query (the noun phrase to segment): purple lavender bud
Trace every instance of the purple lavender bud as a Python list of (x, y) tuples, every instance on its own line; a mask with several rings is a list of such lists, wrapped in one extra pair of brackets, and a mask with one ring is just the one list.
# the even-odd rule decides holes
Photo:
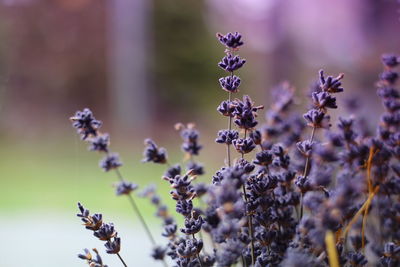
[(119, 182), (116, 188), (116, 195), (120, 196), (121, 195), (129, 195), (130, 193), (138, 188), (138, 185), (130, 182), (122, 181), (120, 182)]
[(242, 36), (241, 34), (237, 32), (233, 33), (230, 32), (225, 35), (221, 34), (222, 33), (217, 33), (217, 37), (222, 44), (229, 48), (237, 49), (239, 46), (243, 45), (243, 41), (241, 41)]
[(387, 70), (383, 72), (379, 75), (380, 79), (387, 82), (388, 84), (393, 85), (397, 80), (399, 76), (398, 73), (390, 70)]
[(235, 167), (237, 166), (239, 169), (243, 170), (244, 173), (248, 174), (252, 172), (255, 168), (255, 165), (242, 158), (241, 158), (237, 160)]
[(190, 200), (178, 200), (176, 204), (176, 211), (186, 217), (190, 215), (192, 211), (193, 207), (192, 201)]
[(195, 175), (202, 175), (204, 174), (204, 170), (203, 165), (200, 164), (195, 162), (189, 162), (186, 167), (187, 167), (187, 170), (191, 170), (192, 174)]
[(241, 82), (241, 79), (235, 75), (231, 76), (229, 76), (218, 79), (221, 86), (225, 91), (234, 93), (238, 92), (238, 88)]
[(154, 141), (148, 138), (144, 142), (146, 146), (144, 152), (143, 151), (144, 158), (141, 162), (150, 162), (162, 164), (166, 163), (167, 159), (167, 153), (165, 149), (163, 148), (158, 148)]
[(368, 262), (368, 261), (364, 255), (362, 253), (358, 252), (350, 252), (347, 254), (347, 258), (351, 265), (354, 266), (366, 266)]
[(233, 117), (233, 113), (235, 109), (235, 103), (232, 101), (222, 101), (220, 105), (217, 107), (217, 111), (224, 116)]
[(179, 164), (175, 164), (177, 165), (174, 165), (168, 168), (166, 172), (164, 174), (165, 177), (173, 178), (177, 175), (180, 175), (181, 173), (181, 168)]
[(81, 213), (76, 215), (81, 218), (81, 220), (84, 224), (86, 229), (94, 231), (98, 230), (102, 225), (103, 224), (102, 219), (102, 214), (98, 214), (90, 215), (90, 214), (89, 210), (85, 209), (80, 203), (78, 203), (78, 207)]
[(400, 110), (400, 101), (397, 99), (395, 99), (391, 98), (393, 99), (388, 99), (383, 101), (383, 104), (386, 110), (392, 113), (396, 112), (396, 111)]
[(379, 97), (386, 98), (400, 98), (400, 95), (397, 90), (391, 87), (387, 87), (385, 86), (378, 89), (377, 94)]
[(114, 226), (111, 222), (110, 224), (106, 223), (105, 223), (96, 231), (94, 232), (94, 236), (103, 241), (105, 241), (109, 240), (117, 235), (117, 233), (114, 228)]
[(383, 64), (387, 67), (391, 68), (395, 67), (400, 63), (399, 59), (396, 55), (392, 54), (383, 54), (381, 58)]
[(203, 225), (203, 220), (201, 216), (193, 216), (191, 217), (186, 217), (184, 222), (185, 228), (183, 228), (182, 227), (181, 232), (187, 235), (192, 235), (198, 233), (201, 229), (202, 223)]
[(262, 141), (262, 135), (260, 131), (259, 130), (256, 130), (252, 131), (249, 135), (249, 136), (253, 141), (256, 145), (260, 145)]
[[(176, 251), (180, 257), (184, 258), (188, 258), (196, 256), (201, 250), (203, 246), (203, 244), (202, 240), (190, 239), (191, 238), (184, 239), (182, 238), (177, 241), (177, 244)], [(187, 266), (185, 265), (180, 265), (183, 266)]]
[(323, 111), (314, 109), (312, 109), (303, 115), (303, 116), (306, 121), (307, 121), (309, 126), (317, 128), (329, 128), (330, 126), (329, 122), (330, 118), (330, 116), (325, 114)]
[(78, 134), (80, 134), (82, 139), (82, 140), (86, 140), (89, 136), (96, 136), (97, 134), (97, 130), (101, 127), (102, 123), (101, 121), (95, 119), (92, 112), (87, 108), (86, 108), (82, 111), (77, 111), (74, 116), (69, 119), (73, 122), (72, 126), (77, 129)]
[(239, 153), (244, 154), (250, 153), (256, 146), (251, 138), (248, 138), (244, 139), (241, 138), (233, 140), (233, 144), (235, 148)]
[(153, 248), (151, 255), (154, 258), (152, 259), (159, 260), (163, 260), (165, 255), (166, 250), (167, 249), (160, 246), (156, 246), (158, 247)]
[(221, 130), (218, 132), (218, 136), (215, 141), (218, 143), (225, 144), (229, 145), (232, 144), (233, 140), (234, 140), (238, 139), (239, 135), (238, 131), (234, 130)]
[(337, 108), (336, 99), (336, 98), (331, 96), (329, 93), (325, 92), (315, 92), (313, 93), (312, 94), (312, 100), (315, 107), (315, 108), (324, 109), (324, 110), (328, 108), (335, 109)]
[(173, 224), (168, 224), (164, 226), (164, 230), (162, 234), (162, 236), (170, 238), (173, 238), (175, 235), (177, 230), (177, 226), (176, 223), (171, 223)]
[(320, 81), (320, 86), (322, 90), (322, 91), (330, 93), (337, 93), (342, 92), (345, 90), (341, 87), (341, 83), (340, 81), (344, 76), (345, 75), (341, 74), (335, 78), (331, 77), (333, 76), (329, 76), (326, 78), (325, 79), (324, 74), (323, 70), (321, 70), (319, 71)]
[(237, 55), (233, 56), (232, 54), (227, 54), (229, 55), (224, 56), (220, 62), (219, 61), (218, 66), (228, 72), (232, 72), (240, 68), (245, 64), (246, 60), (241, 58), (238, 56)]
[(272, 163), (273, 155), (270, 151), (266, 150), (265, 150), (256, 154), (256, 158), (253, 162), (254, 164), (263, 166), (267, 166), (271, 164)]
[(102, 135), (98, 135), (89, 139), (90, 146), (89, 149), (91, 151), (96, 151), (108, 153), (108, 147), (110, 142), (109, 139), (109, 134), (100, 134)]
[(297, 148), (300, 152), (302, 154), (306, 157), (311, 157), (312, 147), (314, 143), (315, 142), (311, 142), (308, 140), (304, 141), (303, 141), (296, 143)]
[(113, 153), (106, 155), (100, 162), (100, 167), (106, 172), (111, 171), (109, 170), (115, 169), (121, 166), (122, 166), (122, 164), (119, 160), (119, 156), (118, 153)]
[(109, 254), (115, 254), (119, 253), (121, 244), (121, 239), (119, 237), (116, 237), (112, 240), (110, 240), (105, 243), (106, 251)]

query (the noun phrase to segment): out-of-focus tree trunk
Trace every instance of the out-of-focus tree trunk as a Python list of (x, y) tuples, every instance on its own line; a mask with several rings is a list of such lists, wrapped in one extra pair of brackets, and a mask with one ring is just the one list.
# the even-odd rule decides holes
[(109, 76), (109, 90), (110, 108), (112, 112), (112, 119), (115, 123), (114, 126), (121, 130), (133, 129), (142, 131), (146, 131), (150, 123), (149, 119), (151, 110), (149, 98), (149, 81), (148, 77), (149, 51), (149, 31), (151, 24), (150, 13), (151, 1), (147, 0), (114, 0), (109, 1), (108, 16), (108, 43), (109, 51), (108, 56)]

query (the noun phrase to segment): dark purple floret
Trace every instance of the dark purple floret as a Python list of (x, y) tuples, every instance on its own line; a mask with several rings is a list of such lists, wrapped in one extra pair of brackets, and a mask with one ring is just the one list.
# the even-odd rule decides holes
[(221, 130), (218, 132), (218, 136), (215, 141), (218, 143), (225, 144), (229, 145), (232, 144), (233, 140), (235, 140), (239, 138), (239, 134), (238, 131), (234, 130)]
[(203, 244), (202, 240), (199, 240), (187, 238), (187, 239), (182, 238), (178, 240), (177, 244), (176, 251), (180, 257), (184, 258), (188, 258), (196, 256), (201, 250), (203, 246)]
[(144, 156), (142, 162), (150, 162), (162, 164), (166, 163), (167, 159), (167, 153), (165, 149), (163, 148), (158, 148), (154, 141), (150, 139), (145, 139), (145, 141), (144, 142), (146, 146), (143, 154)]
[(232, 101), (222, 101), (218, 107), (217, 106), (217, 110), (220, 114), (224, 116), (232, 117), (234, 116), (233, 113), (235, 109), (235, 103)]
[(187, 164), (187, 168), (188, 172), (190, 169), (192, 173), (194, 175), (202, 175), (204, 174), (204, 170), (203, 165), (200, 164), (192, 161)]
[(166, 172), (165, 171), (164, 176), (169, 178), (173, 178), (177, 175), (180, 175), (181, 173), (181, 168), (179, 164), (175, 164), (177, 165), (174, 165), (168, 168)]
[(229, 54), (225, 56), (224, 56), (220, 62), (217, 65), (228, 72), (232, 72), (240, 68), (245, 64), (246, 60), (241, 58), (240, 57), (236, 55)]
[(92, 151), (96, 151), (108, 153), (108, 147), (110, 142), (109, 139), (109, 135), (107, 134), (102, 134), (93, 137), (89, 139), (90, 147), (89, 145), (89, 150)]
[(112, 153), (107, 155), (100, 161), (100, 167), (106, 172), (119, 167), (123, 165), (122, 164), (119, 159), (119, 155), (116, 153)]
[(234, 93), (238, 92), (238, 88), (241, 82), (241, 80), (238, 76), (234, 75), (233, 76), (229, 76), (218, 79), (221, 86), (225, 91)]
[(380, 74), (380, 79), (387, 82), (389, 84), (394, 84), (397, 80), (399, 76), (398, 73), (390, 70), (386, 70)]
[(245, 173), (248, 174), (252, 172), (255, 168), (255, 165), (242, 158), (238, 159), (235, 166), (236, 166)]
[(368, 261), (364, 255), (359, 252), (349, 252), (346, 257), (347, 257), (348, 261), (350, 262), (351, 266), (360, 267), (361, 267), (365, 266), (368, 262)]
[(109, 223), (104, 223), (98, 230), (94, 232), (94, 236), (101, 240), (105, 241), (109, 240), (117, 235), (117, 233), (114, 228), (114, 226), (112, 223), (108, 224)]
[(273, 154), (269, 151), (267, 149), (256, 154), (256, 159), (252, 162), (257, 165), (267, 166), (271, 164), (273, 159)]
[(86, 140), (89, 136), (96, 136), (97, 134), (97, 130), (101, 127), (102, 123), (101, 121), (95, 119), (92, 112), (87, 108), (86, 108), (82, 111), (77, 111), (74, 116), (69, 119), (74, 123), (72, 123), (73, 127), (77, 129), (78, 134), (80, 134), (82, 138), (82, 140)]
[(256, 119), (258, 110), (263, 109), (263, 106), (254, 106), (254, 103), (248, 95), (244, 95), (243, 97), (243, 101), (239, 100), (238, 99), (233, 102), (235, 102), (235, 106), (233, 114), (235, 118), (234, 123), (240, 128), (250, 130), (248, 129), (253, 129), (258, 123)]
[(335, 109), (337, 108), (336, 100), (337, 99), (329, 94), (330, 93), (324, 92), (315, 92), (313, 93), (312, 94), (312, 100), (315, 108), (321, 109), (325, 109), (324, 110), (328, 108)]
[(379, 88), (378, 87), (377, 94), (378, 96), (384, 98), (400, 98), (400, 96), (399, 92), (395, 89), (391, 87), (388, 87), (384, 86)]
[(160, 246), (156, 246), (158, 247), (153, 248), (151, 255), (154, 258), (152, 259), (159, 260), (163, 260), (165, 255), (166, 249), (166, 248)]
[(138, 185), (130, 182), (124, 181), (122, 181), (118, 183), (116, 189), (116, 195), (120, 196), (121, 195), (129, 195), (130, 193), (138, 188)]
[(191, 200), (178, 200), (176, 204), (176, 211), (186, 217), (190, 215), (193, 209), (193, 204)]
[(194, 216), (192, 214), (192, 217), (186, 217), (184, 223), (185, 228), (183, 228), (182, 227), (181, 232), (187, 235), (193, 235), (199, 232), (203, 223), (203, 219), (202, 217), (198, 215)]
[(305, 140), (305, 141), (298, 142), (296, 145), (298, 150), (299, 150), (301, 154), (302, 154), (306, 157), (310, 157), (311, 155), (312, 149), (312, 145), (313, 147), (314, 142), (310, 142), (309, 140)]
[(395, 67), (400, 63), (399, 59), (400, 58), (393, 54), (383, 54), (381, 58), (383, 64), (387, 67), (391, 68)]
[(342, 92), (345, 90), (341, 87), (341, 83), (340, 81), (344, 76), (345, 75), (341, 74), (335, 78), (331, 77), (333, 76), (324, 77), (324, 73), (323, 70), (321, 70), (319, 71), (320, 81), (320, 86), (322, 90), (322, 91), (330, 93), (337, 93)]
[(98, 230), (102, 225), (103, 224), (102, 219), (102, 214), (98, 214), (90, 215), (90, 214), (89, 210), (85, 209), (80, 203), (78, 203), (78, 207), (80, 211), (80, 213), (76, 215), (79, 217), (80, 217), (85, 226), (86, 229), (94, 231)]
[(243, 41), (241, 41), (242, 36), (241, 34), (237, 32), (233, 33), (230, 32), (225, 35), (221, 34), (222, 33), (217, 33), (217, 37), (222, 44), (229, 48), (237, 49), (239, 46), (243, 45)]
[(256, 145), (260, 145), (262, 141), (262, 135), (260, 131), (259, 130), (256, 130), (252, 131), (249, 135), (249, 136), (253, 141)]
[(112, 240), (110, 240), (106, 242), (104, 246), (106, 247), (106, 252), (109, 254), (115, 254), (119, 253), (121, 244), (121, 239), (118, 237), (116, 237)]
[(177, 227), (176, 223), (171, 223), (173, 224), (167, 224), (164, 226), (164, 230), (162, 234), (162, 236), (170, 238), (173, 238), (175, 235), (177, 231)]
[(88, 249), (84, 249), (84, 254), (78, 254), (78, 257), (81, 259), (86, 260), (90, 267), (108, 267), (107, 265), (103, 264), (102, 258), (100, 256), (96, 248), (92, 250), (94, 251), (96, 255), (94, 258), (92, 255), (89, 251)]
[(323, 111), (315, 109), (312, 109), (303, 115), (304, 118), (307, 122), (309, 126), (317, 128), (329, 128), (330, 126), (329, 122), (330, 118), (330, 116), (325, 114)]
[(194, 185), (194, 189), (196, 193), (197, 198), (198, 197), (200, 197), (206, 194), (208, 189), (208, 185), (204, 183), (197, 183)]
[(244, 139), (240, 138), (232, 141), (235, 148), (239, 153), (244, 154), (250, 153), (256, 146), (251, 138), (248, 138)]

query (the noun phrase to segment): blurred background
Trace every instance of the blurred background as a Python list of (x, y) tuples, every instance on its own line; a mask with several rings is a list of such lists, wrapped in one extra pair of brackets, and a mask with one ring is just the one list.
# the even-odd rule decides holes
[[(382, 108), (376, 94), (375, 83), (381, 70), (380, 55), (388, 52), (399, 53), (400, 36), (399, 3), (393, 0), (340, 0), (332, 1), (310, 0), (184, 0), (0, 0), (0, 235), (3, 239), (0, 245), (0, 266), (86, 266), (75, 256), (84, 248), (98, 247), (109, 266), (120, 266), (115, 257), (105, 254), (101, 243), (93, 238), (76, 217), (76, 204), (79, 200), (92, 211), (104, 213), (104, 220), (114, 222), (122, 238), (122, 255), (130, 265), (155, 264), (149, 256), (150, 247), (126, 199), (115, 197), (111, 185), (116, 179), (113, 173), (103, 173), (97, 166), (100, 155), (88, 152), (67, 119), (77, 111), (89, 107), (104, 124), (102, 131), (111, 133), (112, 151), (119, 151), (125, 165), (121, 170), (126, 178), (142, 185), (156, 182), (165, 201), (170, 204), (167, 186), (160, 179), (164, 167), (140, 163), (144, 137), (150, 136), (168, 149), (172, 162), (183, 160), (179, 146), (180, 138), (172, 126), (177, 122), (195, 122), (202, 133), (201, 140), (205, 147), (199, 160), (206, 164), (206, 182), (223, 162), (223, 148), (213, 143), (218, 129), (225, 127), (225, 119), (216, 113), (216, 106), (227, 96), (219, 87), (217, 79), (225, 74), (216, 65), (225, 52), (215, 37), (216, 32), (240, 31), (245, 43), (239, 54), (248, 60), (240, 74), (243, 80), (240, 93), (250, 94), (257, 104), (270, 104), (270, 89), (286, 79), (297, 88), (299, 112), (306, 106), (308, 88), (317, 78), (317, 71), (322, 68), (329, 74), (345, 73), (345, 94), (339, 96), (339, 114), (346, 114), (345, 100), (356, 98), (360, 101), (360, 113), (368, 118), (368, 123), (375, 125)], [(157, 236), (159, 220), (153, 217), (154, 209), (144, 200), (138, 202)]]

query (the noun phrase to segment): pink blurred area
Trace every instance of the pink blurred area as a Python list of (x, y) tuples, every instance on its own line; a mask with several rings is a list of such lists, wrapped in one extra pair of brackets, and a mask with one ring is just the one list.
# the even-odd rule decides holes
[[(240, 52), (248, 61), (242, 74), (244, 82), (242, 92), (257, 96), (257, 103), (268, 104), (269, 89), (284, 80), (288, 80), (296, 86), (302, 96), (310, 83), (317, 78), (317, 71), (321, 68), (334, 75), (340, 72), (345, 72), (345, 86), (348, 90), (347, 97), (357, 96), (373, 111), (380, 111), (379, 101), (375, 97), (374, 83), (381, 68), (379, 58), (383, 52), (399, 52), (399, 5), (396, 1), (356, 0), (323, 1), (319, 0), (217, 0), (198, 1), (166, 0), (132, 0), (128, 1), (106, 0), (1, 0), (0, 6), (0, 129), (4, 135), (48, 134), (52, 132), (56, 133), (68, 126), (66, 118), (76, 110), (88, 106), (115, 127), (133, 130), (154, 131), (162, 124), (170, 124), (193, 117), (195, 121), (201, 120), (202, 114), (212, 114), (221, 94), (216, 78), (223, 75), (216, 65), (224, 50), (213, 37), (216, 32), (239, 31), (244, 35), (245, 45)], [(209, 54), (212, 60), (205, 59), (203, 54)]]

